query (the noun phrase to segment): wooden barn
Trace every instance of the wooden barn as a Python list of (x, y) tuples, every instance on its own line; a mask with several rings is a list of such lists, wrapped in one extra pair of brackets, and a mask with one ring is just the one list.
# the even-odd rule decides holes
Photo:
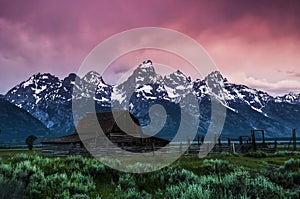
[[(80, 133), (80, 137), (77, 132), (77, 131), (73, 134), (48, 140), (42, 142), (42, 154), (46, 156), (76, 155), (81, 155), (86, 156), (90, 154), (81, 140), (89, 140), (89, 143), (99, 146), (105, 146), (107, 138), (114, 144), (116, 148), (121, 148), (128, 151), (135, 152), (141, 152), (154, 151), (154, 145), (156, 149), (167, 145), (170, 141), (159, 138), (147, 136), (143, 133), (138, 121), (134, 116), (127, 111), (117, 111), (115, 112), (87, 113), (83, 119), (78, 122), (77, 129)], [(99, 124), (106, 137), (99, 138)], [(130, 132), (128, 134), (124, 132)], [(90, 150), (91, 146), (88, 147)]]

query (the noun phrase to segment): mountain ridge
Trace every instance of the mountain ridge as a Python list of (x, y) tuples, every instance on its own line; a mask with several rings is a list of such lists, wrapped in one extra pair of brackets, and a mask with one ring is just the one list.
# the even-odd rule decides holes
[[(289, 131), (294, 122), (296, 127), (300, 127), (299, 122), (300, 117), (296, 114), (294, 118), (288, 116), (298, 110), (300, 105), (300, 94), (295, 94), (291, 93), (281, 96), (273, 96), (263, 91), (251, 88), (245, 85), (231, 83), (218, 71), (214, 71), (205, 77), (203, 80), (197, 79), (193, 81), (187, 76), (180, 71), (176, 71), (170, 74), (163, 76), (157, 74), (150, 59), (140, 64), (126, 80), (120, 84), (113, 86), (105, 83), (101, 75), (94, 71), (90, 71), (84, 77), (79, 77), (73, 73), (62, 79), (48, 73), (43, 74), (39, 73), (32, 76), (27, 80), (22, 82), (7, 92), (3, 97), (8, 101), (25, 110), (38, 119), (52, 131), (57, 135), (63, 135), (75, 131), (74, 119), (72, 113), (72, 100), (86, 100), (92, 97), (96, 104), (97, 111), (108, 111), (112, 106), (117, 109), (128, 109), (136, 115), (146, 125), (150, 122), (148, 114), (150, 107), (158, 102), (164, 104), (177, 104), (181, 103), (183, 107), (187, 107), (189, 113), (193, 115), (196, 109), (203, 106), (205, 110), (201, 112), (202, 118), (206, 118), (199, 126), (199, 133), (204, 133), (209, 124), (210, 106), (212, 99), (221, 102), (224, 98), (226, 103), (222, 102), (227, 109), (227, 119), (225, 123), (224, 133), (229, 135), (234, 134), (243, 130), (242, 125), (247, 131), (251, 128), (264, 128), (270, 131), (277, 131), (283, 134)], [(195, 96), (199, 102), (199, 107), (190, 106), (192, 104), (183, 100), (190, 95)], [(290, 121), (286, 121), (280, 117), (278, 117), (272, 113), (274, 112), (286, 114)], [(243, 121), (237, 122), (241, 117), (248, 122)], [(230, 130), (226, 130), (227, 126), (232, 126)], [(282, 110), (284, 107), (290, 111)], [(232, 132), (236, 126), (236, 132)], [(295, 107), (292, 113), (292, 107)]]

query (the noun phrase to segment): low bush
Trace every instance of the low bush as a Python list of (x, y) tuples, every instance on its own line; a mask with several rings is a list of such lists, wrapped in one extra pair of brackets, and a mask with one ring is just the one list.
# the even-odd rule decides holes
[(295, 155), (299, 156), (300, 155), (300, 151), (279, 151), (275, 152), (276, 153), (269, 155), (272, 157), (277, 157), (292, 156), (297, 156)]
[(122, 199), (142, 199), (140, 198), (147, 199), (152, 199), (152, 195), (143, 190), (141, 191), (137, 190), (134, 188), (129, 189), (125, 191), (122, 190), (120, 186), (117, 186), (115, 193), (113, 197), (115, 198)]
[(196, 198), (207, 199), (211, 198), (211, 192), (209, 189), (205, 189), (201, 186), (197, 184), (192, 184), (188, 185), (188, 184), (183, 183), (178, 185), (173, 185), (166, 188), (165, 196), (164, 197), (168, 199), (178, 198), (181, 199), (192, 199)]
[(17, 163), (23, 161), (25, 161), (31, 159), (31, 156), (27, 154), (22, 153), (18, 153), (16, 154), (10, 158), (10, 161), (13, 163)]
[(198, 183), (199, 181), (199, 177), (192, 172), (184, 169), (176, 168), (166, 168), (152, 174), (149, 179), (150, 182), (149, 183), (155, 184), (162, 188), (165, 188), (166, 185), (176, 185), (180, 183), (184, 183), (189, 184)]
[(12, 179), (13, 173), (13, 166), (12, 168), (11, 164), (6, 164), (2, 163), (1, 165), (0, 163), (0, 175), (4, 175), (3, 176), (10, 179), (11, 177)]
[(234, 171), (237, 169), (234, 165), (230, 164), (229, 162), (225, 160), (215, 159), (208, 159), (204, 160), (202, 165), (198, 166), (195, 166), (192, 168), (194, 172), (198, 174), (199, 175), (216, 175), (221, 176)]
[(90, 198), (90, 193), (95, 191), (96, 186), (92, 179), (88, 176), (84, 176), (80, 173), (74, 173), (70, 176), (66, 176), (68, 175), (64, 173), (55, 174), (45, 177), (43, 173), (44, 172), (40, 172), (35, 174), (31, 176), (31, 180), (29, 184), (26, 189), (26, 195), (30, 198), (65, 198), (65, 196), (78, 198), (79, 195), (86, 196), (83, 198)]
[(267, 156), (267, 154), (261, 151), (258, 151), (254, 152), (249, 152), (244, 155), (244, 156), (248, 157), (259, 158), (266, 158)]
[(12, 178), (8, 178), (6, 177), (2, 174), (0, 174), (0, 199), (17, 198), (22, 198), (23, 196), (24, 190), (22, 182), (15, 180), (17, 179)]
[[(268, 184), (268, 181), (264, 178), (260, 176), (254, 179), (250, 177), (248, 172), (244, 171), (242, 172), (237, 172), (226, 175), (222, 178), (215, 178), (211, 177), (207, 178), (204, 178), (201, 184), (203, 186), (206, 188), (210, 188), (212, 192), (212, 194), (217, 194), (213, 197), (217, 198), (221, 195), (225, 195), (242, 196), (239, 194), (244, 194), (244, 196), (246, 196), (256, 198), (261, 198), (266, 196), (268, 196), (263, 194), (260, 192), (264, 192), (268, 194), (274, 190), (275, 189), (276, 191), (277, 187), (276, 186), (272, 187), (273, 185), (272, 183)], [(268, 188), (271, 187), (271, 189)]]
[(175, 198), (176, 196), (183, 199), (190, 198), (209, 198), (213, 199), (230, 198), (284, 198), (285, 194), (282, 188), (274, 184), (264, 177), (262, 176), (258, 176), (255, 178), (251, 178), (248, 172), (243, 171), (241, 172), (234, 172), (227, 175), (221, 178), (216, 176), (206, 176), (200, 177), (199, 183), (195, 184), (180, 183), (179, 185), (172, 185), (166, 188), (166, 198)]
[(274, 182), (279, 185), (280, 185), (285, 188), (294, 188), (296, 185), (296, 187), (300, 185), (300, 159), (294, 159), (292, 158), (286, 161), (285, 161), (283, 165), (273, 170), (267, 171), (265, 175), (271, 179)]

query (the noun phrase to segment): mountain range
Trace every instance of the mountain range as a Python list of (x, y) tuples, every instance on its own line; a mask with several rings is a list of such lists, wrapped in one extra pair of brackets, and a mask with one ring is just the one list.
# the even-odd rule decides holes
[[(292, 129), (300, 127), (300, 94), (291, 93), (281, 96), (272, 96), (265, 92), (242, 85), (231, 83), (216, 70), (201, 80), (197, 79), (193, 81), (179, 70), (166, 76), (157, 74), (150, 60), (142, 62), (125, 81), (118, 85), (110, 85), (104, 82), (101, 76), (96, 71), (91, 71), (82, 78), (73, 73), (62, 79), (48, 73), (42, 74), (38, 73), (17, 85), (0, 97), (2, 104), (7, 102), (19, 108), (10, 108), (12, 113), (24, 110), (46, 127), (47, 131), (41, 130), (37, 133), (40, 138), (54, 137), (71, 133), (75, 130), (74, 120), (83, 115), (72, 115), (72, 102), (76, 101), (93, 100), (97, 111), (108, 111), (112, 109), (127, 109), (137, 117), (143, 127), (152, 122), (148, 112), (155, 103), (164, 106), (170, 118), (170, 122), (166, 124), (167, 128), (159, 133), (158, 136), (169, 138), (173, 136), (169, 132), (178, 127), (178, 105), (185, 108), (185, 113), (192, 117), (197, 117), (198, 124), (189, 124), (198, 126), (198, 134), (202, 135), (206, 133), (208, 127), (211, 123), (211, 105), (213, 100), (226, 108), (226, 119), (222, 133), (222, 137), (237, 137), (241, 135), (249, 135), (250, 129), (265, 129), (267, 137), (289, 137)], [(197, 101), (197, 106), (183, 99), (188, 99), (192, 95)], [(2, 123), (13, 118), (0, 118)], [(0, 141), (5, 137), (0, 135)], [(195, 114), (199, 109), (200, 115)], [(2, 110), (7, 107), (1, 105)], [(25, 134), (21, 130), (19, 134)], [(15, 136), (12, 131), (11, 136)]]

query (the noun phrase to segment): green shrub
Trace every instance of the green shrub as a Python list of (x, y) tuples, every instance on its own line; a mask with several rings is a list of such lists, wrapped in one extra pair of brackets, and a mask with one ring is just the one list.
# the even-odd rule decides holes
[[(96, 187), (93, 177), (90, 173), (95, 176), (99, 176), (106, 171), (104, 165), (90, 158), (77, 157), (57, 158), (46, 158), (39, 156), (16, 155), (9, 159), (11, 163), (7, 164), (0, 164), (1, 186), (3, 184), (0, 195), (6, 198), (13, 198), (11, 197), (5, 197), (10, 193), (20, 193), (23, 197), (25, 193), (26, 198), (90, 198), (92, 193), (95, 191)], [(11, 191), (12, 188), (16, 191)]]
[(0, 174), (0, 199), (17, 198), (22, 198), (24, 189), (23, 186), (22, 182), (18, 181), (14, 178), (8, 178), (6, 177), (2, 174)]
[(12, 157), (10, 159), (12, 163), (17, 163), (23, 161), (30, 160), (31, 156), (30, 156), (27, 154), (22, 153), (18, 153), (16, 154)]
[(249, 152), (245, 154), (246, 157), (261, 158), (266, 158), (267, 156), (267, 154), (261, 151), (257, 151), (255, 152)]
[(89, 158), (83, 158), (84, 161), (83, 166), (80, 170), (83, 174), (88, 175), (92, 175), (93, 177), (97, 177), (101, 176), (106, 172), (106, 168), (104, 164), (103, 164), (99, 161), (95, 159)]
[(278, 151), (273, 154), (269, 156), (275, 157), (279, 157), (290, 156), (300, 155), (300, 151)]
[(19, 162), (14, 169), (14, 170), (13, 174), (15, 179), (23, 182), (25, 187), (27, 186), (30, 181), (30, 177), (40, 169), (35, 166), (36, 165), (32, 165), (30, 161), (28, 160), (20, 162)]
[(13, 169), (11, 165), (12, 164), (0, 164), (0, 175), (2, 174), (3, 176), (10, 179), (11, 177), (12, 179), (13, 173)]
[(70, 191), (71, 195), (79, 193), (90, 193), (90, 192), (95, 190), (96, 187), (94, 182), (92, 178), (90, 176), (86, 176), (79, 172), (76, 172), (71, 175), (68, 182), (68, 187)]
[(40, 198), (42, 195), (45, 188), (47, 184), (47, 182), (43, 171), (41, 170), (39, 170), (34, 173), (34, 174), (30, 176), (30, 180), (26, 188), (26, 196), (29, 198)]
[(120, 186), (119, 189), (124, 190), (133, 189), (137, 187), (135, 179), (133, 175), (131, 174), (126, 173), (126, 174), (121, 175), (119, 179), (118, 184)]
[(295, 172), (300, 170), (300, 159), (296, 159), (296, 160), (292, 158), (284, 162), (284, 165), (279, 168), (280, 170), (285, 171), (295, 171)]
[(165, 195), (164, 197), (168, 199), (178, 198), (181, 199), (192, 199), (196, 198), (207, 199), (212, 198), (210, 197), (211, 193), (209, 189), (203, 189), (203, 187), (201, 185), (197, 184), (192, 184), (188, 185), (184, 183), (182, 184), (169, 186), (166, 190)]
[[(125, 191), (124, 192), (120, 186), (117, 186), (114, 196), (114, 198), (125, 199), (142, 199), (140, 198), (147, 199), (152, 199), (152, 195), (143, 190), (141, 191), (139, 191), (134, 188), (128, 189)], [(115, 196), (117, 195), (118, 197)]]
[(198, 166), (195, 166), (193, 169), (197, 174), (202, 175), (221, 175), (221, 176), (227, 173), (229, 173), (235, 171), (236, 167), (231, 164), (227, 161), (226, 160), (214, 159), (208, 159), (204, 160), (202, 165)]
[(151, 171), (153, 168), (153, 166), (151, 164), (147, 163), (142, 163), (138, 162), (132, 165), (129, 165), (125, 168), (129, 171), (133, 173), (143, 173)]
[(90, 193), (94, 191), (96, 187), (91, 177), (82, 175), (81, 173), (74, 173), (69, 177), (64, 173), (58, 173), (45, 177), (43, 172), (37, 172), (31, 176), (30, 181), (26, 189), (26, 195), (30, 198), (46, 198), (44, 197), (55, 198), (73, 197), (77, 198), (81, 195), (85, 198), (89, 198)]
[(177, 168), (165, 168), (158, 171), (150, 173), (140, 174), (130, 174), (128, 173), (120, 175), (119, 179), (117, 182), (118, 186), (117, 187), (118, 190), (125, 191), (133, 190), (141, 192), (144, 191), (147, 193), (158, 195), (162, 195), (162, 190), (165, 190), (167, 186), (176, 185), (181, 183), (192, 184), (199, 183), (199, 177), (193, 173), (189, 171), (183, 169)]
[(205, 189), (209, 189), (211, 192), (211, 198), (220, 198), (220, 196), (225, 196), (229, 197), (233, 196), (237, 197), (263, 198), (281, 198), (284, 196), (283, 189), (269, 181), (268, 179), (262, 176), (257, 176), (252, 179), (247, 171), (239, 171), (228, 174), (221, 178), (212, 176), (205, 176), (201, 177), (200, 185)]
[(265, 175), (271, 179), (274, 182), (279, 185), (280, 185), (285, 188), (292, 188), (298, 185), (300, 185), (300, 159), (294, 159), (292, 158), (286, 161), (285, 161), (283, 165), (276, 169), (266, 173)]
[(91, 197), (86, 194), (75, 194), (70, 198), (73, 199), (88, 199)]
[(193, 173), (184, 169), (176, 168), (165, 168), (161, 170), (152, 174), (149, 180), (151, 181), (148, 183), (152, 183), (159, 186), (160, 187), (164, 188), (167, 185), (176, 185), (180, 183), (184, 183), (189, 184), (198, 183), (199, 181), (199, 177)]

